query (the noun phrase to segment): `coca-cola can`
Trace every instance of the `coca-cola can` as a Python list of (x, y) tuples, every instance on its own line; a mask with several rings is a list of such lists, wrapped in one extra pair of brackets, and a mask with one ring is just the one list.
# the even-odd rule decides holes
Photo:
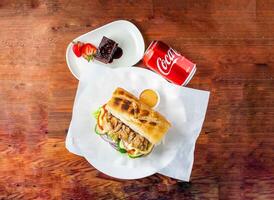
[(149, 46), (144, 55), (143, 60), (145, 66), (159, 74), (169, 81), (175, 84), (179, 85), (184, 86), (190, 81), (194, 74), (196, 70), (196, 64), (193, 63), (187, 59), (179, 53), (166, 44), (160, 41), (153, 41)]

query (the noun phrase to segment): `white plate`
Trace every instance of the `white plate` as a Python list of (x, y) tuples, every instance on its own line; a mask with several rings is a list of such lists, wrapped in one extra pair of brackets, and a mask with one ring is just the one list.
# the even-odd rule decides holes
[[(89, 68), (85, 68), (82, 75), (79, 83), (74, 105), (71, 125), (69, 129), (69, 133), (75, 133), (74, 142), (79, 148), (83, 155), (95, 168), (108, 175), (116, 178), (125, 179), (135, 179), (145, 177), (155, 173), (169, 164), (175, 156), (182, 142), (186, 136), (185, 130), (188, 130), (186, 120), (184, 102), (179, 101), (183, 93), (181, 87), (170, 83), (153, 72), (145, 69), (135, 67), (129, 68), (121, 68), (111, 69), (96, 64)], [(161, 102), (157, 109), (162, 114), (171, 122), (172, 126), (166, 136), (164, 144), (157, 145), (152, 152), (146, 157), (135, 159), (130, 159), (116, 151), (113, 148), (94, 133), (94, 129), (96, 122), (91, 114), (110, 99), (113, 90), (119, 86), (126, 89), (137, 96), (146, 88), (150, 88), (158, 91), (161, 96)], [(178, 138), (183, 139), (178, 141)]]
[[(132, 168), (129, 168), (125, 166), (114, 167), (112, 164), (107, 164), (101, 160), (92, 159), (90, 156), (86, 155), (86, 157), (85, 157), (90, 164), (98, 170), (103, 173), (115, 178), (128, 180), (137, 179), (143, 178), (154, 174), (158, 171), (152, 168), (140, 168), (137, 170), (132, 170)], [(66, 143), (66, 145), (70, 145), (69, 148), (73, 147), (74, 148), (72, 153), (78, 152), (76, 154), (80, 156), (83, 156), (79, 149), (79, 148), (75, 140), (75, 138), (71, 137), (72, 138), (67, 138)], [(107, 143), (104, 145), (108, 145)], [(114, 149), (111, 150), (115, 151)]]
[(66, 51), (66, 58), (67, 64), (72, 74), (78, 79), (79, 79), (83, 67), (91, 67), (95, 63), (99, 63), (104, 66), (115, 68), (115, 66), (124, 67), (128, 67), (132, 66), (138, 62), (143, 56), (145, 48), (144, 40), (141, 33), (136, 26), (132, 23), (128, 21), (124, 20), (118, 20), (98, 28), (85, 34), (78, 37), (73, 40), (74, 41), (88, 42), (98, 47), (103, 36), (105, 36), (113, 40), (118, 43), (118, 46), (122, 48), (123, 52), (122, 57), (118, 59), (114, 59), (112, 63), (108, 64), (105, 64), (95, 60), (91, 62), (87, 62), (84, 58), (80, 58), (76, 57), (72, 50), (72, 43), (69, 44)]

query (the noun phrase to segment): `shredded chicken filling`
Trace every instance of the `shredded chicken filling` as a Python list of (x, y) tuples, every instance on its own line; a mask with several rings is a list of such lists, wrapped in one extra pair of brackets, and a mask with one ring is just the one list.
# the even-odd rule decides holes
[(131, 129), (127, 126), (120, 120), (112, 115), (112, 114), (108, 112), (104, 115), (103, 120), (103, 126), (104, 132), (108, 132), (106, 133), (115, 140), (117, 141), (119, 139), (131, 145), (131, 146), (140, 150), (143, 151), (147, 150), (150, 145), (150, 142), (145, 138)]

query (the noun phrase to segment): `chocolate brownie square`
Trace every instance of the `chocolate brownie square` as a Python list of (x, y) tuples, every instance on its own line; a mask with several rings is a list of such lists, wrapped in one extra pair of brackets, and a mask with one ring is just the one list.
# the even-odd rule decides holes
[(108, 63), (112, 62), (114, 53), (117, 49), (118, 44), (114, 41), (104, 36), (103, 37), (98, 48), (96, 52), (95, 59), (104, 63)]

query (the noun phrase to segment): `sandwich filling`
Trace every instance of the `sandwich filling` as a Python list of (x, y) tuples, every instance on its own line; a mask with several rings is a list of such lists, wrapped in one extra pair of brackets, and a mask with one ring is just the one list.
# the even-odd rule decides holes
[(103, 106), (100, 110), (99, 114), (97, 118), (97, 131), (101, 134), (105, 134), (109, 137), (115, 142), (120, 144), (122, 142), (121, 146), (125, 149), (129, 155), (139, 155), (148, 154), (152, 149), (154, 145), (148, 140), (147, 139), (131, 129), (130, 127), (125, 124), (119, 119), (113, 115)]

